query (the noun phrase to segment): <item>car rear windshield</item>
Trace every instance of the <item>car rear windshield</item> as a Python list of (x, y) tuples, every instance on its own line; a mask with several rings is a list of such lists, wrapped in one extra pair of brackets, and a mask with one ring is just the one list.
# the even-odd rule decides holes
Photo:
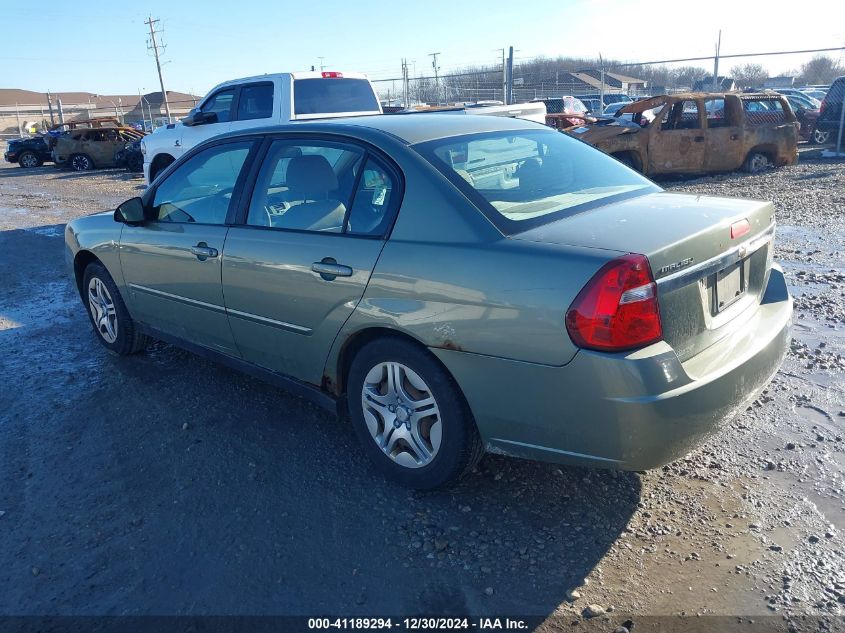
[(310, 78), (295, 80), (293, 85), (294, 95), (294, 114), (299, 115), (341, 113), (350, 112), (378, 112), (379, 106), (375, 94), (369, 82), (365, 79), (339, 78)]
[(603, 205), (661, 190), (649, 180), (585, 143), (555, 131), (539, 129), (535, 130), (501, 131), (441, 139), (416, 145), (416, 149), (453, 183), (506, 235), (514, 234)]

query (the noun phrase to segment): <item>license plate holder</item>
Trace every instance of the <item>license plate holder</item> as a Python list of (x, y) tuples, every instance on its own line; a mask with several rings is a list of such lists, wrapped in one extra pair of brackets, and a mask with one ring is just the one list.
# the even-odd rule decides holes
[(732, 265), (716, 273), (716, 277), (714, 286), (712, 312), (714, 315), (723, 311), (742, 298), (745, 294), (747, 286), (745, 259)]

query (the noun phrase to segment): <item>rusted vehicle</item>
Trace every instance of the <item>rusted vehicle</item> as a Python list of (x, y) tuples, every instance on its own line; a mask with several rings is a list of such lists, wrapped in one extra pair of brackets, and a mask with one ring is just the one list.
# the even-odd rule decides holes
[(68, 167), (76, 171), (85, 171), (89, 169), (115, 166), (115, 154), (125, 148), (127, 144), (140, 139), (144, 134), (132, 128), (120, 127), (99, 127), (95, 128), (75, 128), (55, 139), (52, 154), (55, 164), (59, 167)]
[[(594, 146), (647, 175), (682, 173), (728, 172), (741, 168), (752, 174), (774, 166), (791, 165), (797, 161), (798, 121), (785, 96), (772, 94), (706, 93), (685, 93), (659, 96), (633, 103), (620, 110), (616, 119), (600, 119), (594, 124), (569, 128), (568, 133)], [(650, 122), (644, 114), (649, 111), (658, 113)], [(625, 114), (631, 114), (631, 120), (626, 120)]]
[(48, 133), (61, 133), (71, 131), (78, 128), (117, 128), (122, 126), (119, 120), (114, 117), (94, 117), (94, 118), (74, 120), (58, 123), (53, 125), (48, 128)]

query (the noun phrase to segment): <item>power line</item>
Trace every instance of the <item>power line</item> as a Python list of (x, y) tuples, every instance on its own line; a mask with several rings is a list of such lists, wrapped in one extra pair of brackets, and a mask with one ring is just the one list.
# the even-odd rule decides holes
[(153, 50), (155, 58), (161, 88), (162, 98), (165, 108), (166, 115), (169, 124), (171, 120), (171, 115), (167, 95), (164, 84), (159, 54), (159, 45), (156, 39), (156, 35), (162, 32), (160, 30), (156, 30), (155, 25), (159, 23), (159, 19), (153, 20), (150, 15), (148, 20), (143, 23), (149, 26), (150, 34), (150, 39), (147, 45), (148, 49)]

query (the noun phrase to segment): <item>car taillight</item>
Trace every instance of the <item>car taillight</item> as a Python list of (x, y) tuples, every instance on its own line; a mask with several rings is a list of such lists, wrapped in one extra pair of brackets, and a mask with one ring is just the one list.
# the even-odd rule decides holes
[(322, 78), (343, 78), (343, 74), (339, 72), (331, 71), (326, 71), (321, 73)]
[(826, 98), (822, 100), (819, 110), (819, 114), (823, 113), (826, 107), (827, 100)]
[(577, 296), (566, 314), (566, 328), (573, 342), (579, 347), (609, 352), (625, 351), (648, 345), (663, 338), (657, 295), (657, 288), (647, 258), (639, 254), (628, 254), (607, 263), (595, 274)]

